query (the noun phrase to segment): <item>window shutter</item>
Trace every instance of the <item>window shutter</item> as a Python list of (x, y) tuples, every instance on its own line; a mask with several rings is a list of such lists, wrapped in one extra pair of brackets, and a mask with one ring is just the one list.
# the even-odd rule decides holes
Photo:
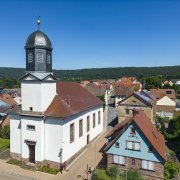
[(154, 162), (149, 161), (149, 170), (154, 170)]
[(140, 143), (137, 142), (136, 141), (134, 147), (135, 145), (134, 149), (135, 147), (135, 150), (140, 150)]
[(142, 160), (142, 168), (144, 169), (148, 169), (148, 161), (144, 160)]
[(113, 155), (113, 163), (119, 164), (118, 163), (118, 156), (117, 155)]
[(127, 147), (128, 149), (132, 149), (133, 147), (133, 143), (131, 142), (127, 142)]
[(117, 164), (125, 164), (125, 158), (123, 156), (119, 156), (119, 163)]

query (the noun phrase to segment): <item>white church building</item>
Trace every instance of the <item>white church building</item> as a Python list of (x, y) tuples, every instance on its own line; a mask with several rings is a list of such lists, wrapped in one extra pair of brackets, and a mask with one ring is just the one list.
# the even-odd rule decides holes
[(11, 157), (22, 161), (25, 163), (30, 162), (36, 164), (34, 165), (46, 164), (52, 167), (60, 168), (60, 167), (69, 165), (90, 142), (103, 132), (103, 106), (101, 101), (77, 83), (73, 82), (59, 82), (53, 74), (52, 71), (52, 47), (51, 42), (47, 35), (40, 31), (39, 28), (40, 21), (38, 21), (38, 30), (32, 33), (28, 38), (25, 46), (26, 54), (26, 74), (21, 79), (21, 111), (11, 114), (10, 125), (10, 149)]

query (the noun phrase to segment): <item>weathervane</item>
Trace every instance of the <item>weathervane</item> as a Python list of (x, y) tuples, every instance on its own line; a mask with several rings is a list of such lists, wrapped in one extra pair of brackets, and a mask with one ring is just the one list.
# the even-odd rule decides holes
[(40, 30), (40, 15), (37, 20), (38, 30)]

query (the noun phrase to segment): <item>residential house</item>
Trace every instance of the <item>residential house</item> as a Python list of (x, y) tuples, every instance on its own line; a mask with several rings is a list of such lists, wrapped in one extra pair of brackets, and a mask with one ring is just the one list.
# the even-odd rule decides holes
[(152, 121), (150, 122), (154, 122), (155, 112), (155, 106), (156, 100), (149, 94), (145, 91), (140, 91), (142, 92), (136, 92), (131, 95), (128, 97), (124, 99), (118, 103), (118, 121), (119, 123), (123, 121), (132, 114), (134, 109), (143, 109), (148, 118)]
[(133, 116), (128, 118), (124, 121), (116, 125), (113, 130), (108, 133), (106, 137), (107, 139), (107, 144), (105, 148), (105, 151), (107, 159), (107, 167), (118, 167), (121, 172), (125, 172), (130, 168), (138, 170), (142, 175), (145, 179), (154, 180), (164, 180), (164, 164), (166, 160), (166, 156), (165, 143), (164, 137), (149, 120), (149, 119), (146, 115), (143, 110), (137, 110), (139, 111), (134, 111)]
[(156, 99), (156, 114), (162, 117), (164, 117), (168, 119), (169, 120), (173, 118), (173, 115), (176, 109), (176, 94), (174, 90), (175, 89), (151, 89), (150, 92)]
[(85, 87), (90, 86), (91, 82), (88, 80), (83, 80), (85, 81), (81, 81), (82, 88), (83, 87)]
[(134, 89), (129, 87), (123, 86), (118, 86), (120, 87), (115, 87), (114, 90), (115, 104), (116, 109), (117, 107), (119, 102), (126, 98), (134, 93)]
[(165, 80), (162, 85), (165, 86), (166, 85), (173, 86), (175, 84), (173, 82), (169, 80)]
[(142, 84), (134, 77), (122, 77), (122, 78), (113, 83), (113, 87), (115, 87), (113, 88), (123, 86), (133, 88), (135, 92), (136, 91), (141, 91), (142, 87)]

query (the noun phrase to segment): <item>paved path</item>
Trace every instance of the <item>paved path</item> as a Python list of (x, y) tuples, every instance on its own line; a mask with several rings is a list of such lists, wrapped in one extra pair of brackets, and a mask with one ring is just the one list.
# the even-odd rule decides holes
[(14, 165), (7, 164), (5, 160), (0, 159), (0, 180), (73, 180), (78, 179), (76, 175), (82, 175), (83, 177), (87, 177), (85, 172), (87, 164), (89, 164), (89, 166), (94, 167), (100, 162), (102, 158), (102, 154), (100, 151), (105, 142), (104, 135), (105, 134), (101, 134), (101, 136), (91, 144), (90, 144), (88, 148), (75, 163), (74, 163), (69, 172), (63, 172), (63, 174), (60, 173), (56, 175), (53, 175), (36, 171), (32, 171), (26, 170)]

